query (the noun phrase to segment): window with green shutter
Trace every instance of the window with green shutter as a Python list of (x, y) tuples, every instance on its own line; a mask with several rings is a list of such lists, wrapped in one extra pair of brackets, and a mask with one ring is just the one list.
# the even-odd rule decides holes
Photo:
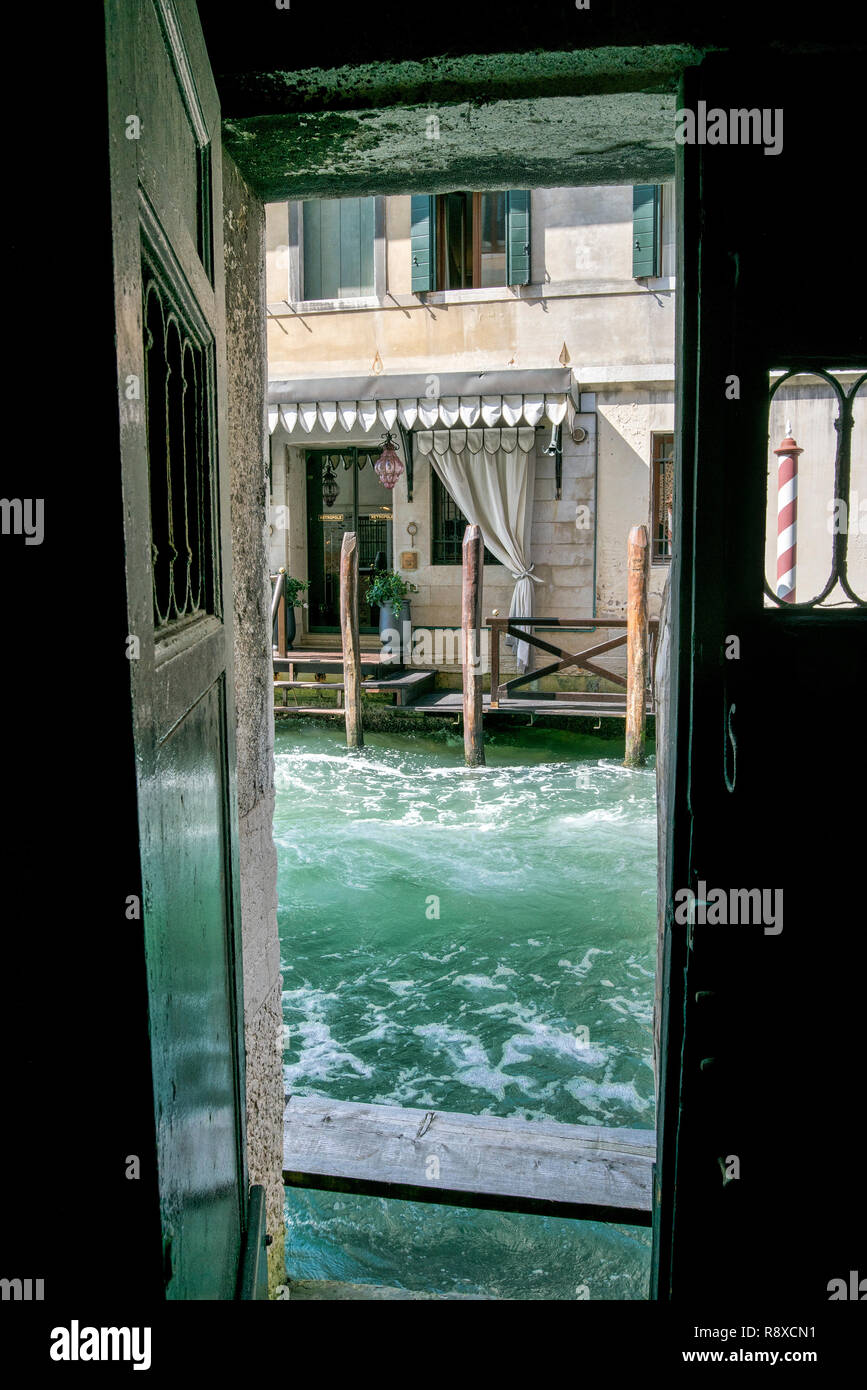
[(307, 201), (303, 202), (303, 300), (352, 298), (375, 295), (374, 266), (375, 198), (359, 198)]
[(413, 195), (411, 199), (411, 286), (413, 294), (436, 289), (436, 197), (429, 195)]
[(528, 283), (530, 279), (530, 206), (531, 196), (529, 191), (512, 191), (507, 194), (507, 234), (506, 247), (507, 253), (506, 282), (509, 286)]
[(660, 218), (661, 190), (659, 185), (639, 185), (633, 187), (633, 278), (656, 277), (660, 272)]
[(505, 191), (501, 192), (462, 192), (437, 195), (417, 195), (412, 197), (411, 218), (411, 247), (412, 289), (414, 293), (523, 284), (530, 280), (530, 191)]

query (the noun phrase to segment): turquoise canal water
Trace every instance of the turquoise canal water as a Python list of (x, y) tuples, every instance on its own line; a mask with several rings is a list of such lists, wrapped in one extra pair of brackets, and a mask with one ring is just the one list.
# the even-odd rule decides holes
[[(622, 768), (622, 745), (555, 730), (494, 733), (486, 743), (487, 768), (464, 768), (462, 742), (451, 729), (402, 735), (369, 733), (363, 750), (347, 751), (341, 725), (280, 725), (276, 732), (276, 815), (286, 1091), (338, 1099), (576, 1123), (653, 1129), (652, 1015), (655, 960), (655, 773)], [(573, 1299), (582, 1285), (593, 1299), (639, 1299), (647, 1297), (651, 1237), (648, 1229), (315, 1192), (288, 1192), (286, 1201), (287, 1267), (294, 1278), (335, 1279), (512, 1299)]]

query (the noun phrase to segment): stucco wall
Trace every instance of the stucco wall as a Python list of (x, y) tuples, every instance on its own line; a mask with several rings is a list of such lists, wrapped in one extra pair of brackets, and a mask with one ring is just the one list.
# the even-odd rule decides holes
[[(650, 389), (634, 385), (596, 392), (599, 438), (598, 474), (599, 478), (598, 569), (597, 595), (600, 613), (626, 615), (627, 538), (632, 525), (650, 522), (650, 478), (651, 434), (655, 432), (672, 432), (674, 428), (674, 390), (665, 388)], [(649, 569), (650, 617), (659, 616), (660, 598), (668, 571), (668, 564), (651, 564)]]
[(449, 359), (450, 370), (552, 367), (559, 365), (563, 343), (578, 377), (603, 365), (672, 363), (674, 338), (674, 290), (670, 279), (637, 281), (632, 277), (632, 186), (534, 189), (531, 210), (531, 283), (523, 286), (412, 295), (409, 243), (410, 197), (386, 198), (387, 292), (376, 307), (311, 308), (306, 300), (301, 314), (280, 303), (289, 297), (288, 215), (286, 203), (268, 205), (268, 358), (271, 377), (368, 375), (378, 352), (384, 373), (436, 370), (436, 360)]
[(248, 1164), (251, 1183), (261, 1183), (267, 1192), (267, 1225), (273, 1241), (269, 1249), (269, 1281), (272, 1287), (284, 1279), (284, 1242), (282, 1160), (282, 1029), (280, 955), (276, 916), (276, 857), (272, 836), (273, 804), (273, 692), (270, 663), (269, 604), (266, 508), (267, 486), (264, 417), (265, 348), (263, 327), (265, 211), (230, 159), (224, 156), (224, 220), (228, 363), (228, 406), (235, 625), (235, 679), (237, 722), (237, 774), (241, 916), (243, 952)]

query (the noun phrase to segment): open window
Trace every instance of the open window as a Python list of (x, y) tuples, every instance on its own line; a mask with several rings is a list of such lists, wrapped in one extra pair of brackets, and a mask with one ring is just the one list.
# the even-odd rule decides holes
[(441, 291), (524, 284), (530, 280), (530, 192), (526, 191), (463, 192), (412, 196), (412, 292)]

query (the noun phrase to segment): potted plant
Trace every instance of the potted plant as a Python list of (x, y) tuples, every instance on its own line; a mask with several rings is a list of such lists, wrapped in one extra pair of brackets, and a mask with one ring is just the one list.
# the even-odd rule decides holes
[[(418, 591), (418, 587), (403, 578), (396, 570), (382, 570), (376, 572), (367, 589), (367, 600), (371, 606), (379, 606), (379, 632), (383, 645), (391, 643), (391, 659), (397, 664), (404, 664), (404, 658), (409, 656), (411, 645), (411, 604), (409, 594)], [(398, 642), (393, 641), (396, 632)]]
[(307, 603), (299, 596), (309, 589), (309, 581), (299, 580), (281, 571), (284, 589), (286, 616), (286, 642), (287, 650), (292, 650), (296, 632), (296, 625), (295, 608), (307, 607)]

